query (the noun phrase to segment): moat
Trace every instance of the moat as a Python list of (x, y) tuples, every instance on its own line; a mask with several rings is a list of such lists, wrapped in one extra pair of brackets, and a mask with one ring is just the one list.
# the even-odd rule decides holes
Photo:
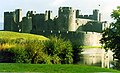
[[(105, 66), (104, 67), (106, 66), (107, 68), (107, 66), (112, 67), (112, 64), (111, 64), (113, 61), (113, 55), (112, 57), (113, 53), (110, 51), (109, 50), (107, 54), (106, 54), (104, 49), (98, 48), (92, 48), (88, 49), (83, 49), (82, 55), (84, 56), (80, 59), (83, 60), (79, 63), (82, 64), (89, 65), (93, 65), (101, 67)], [(106, 55), (106, 56), (105, 57), (105, 55)]]

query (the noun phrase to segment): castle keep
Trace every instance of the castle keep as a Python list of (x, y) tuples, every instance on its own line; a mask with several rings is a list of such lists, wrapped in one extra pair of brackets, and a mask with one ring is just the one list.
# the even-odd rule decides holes
[(54, 17), (53, 16), (52, 11), (49, 10), (44, 13), (36, 14), (36, 12), (32, 11), (28, 11), (25, 17), (22, 17), (22, 10), (20, 9), (16, 9), (15, 11), (11, 12), (4, 12), (4, 30), (7, 31), (12, 31), (25, 33), (29, 33), (38, 34), (46, 36), (54, 35), (63, 37), (70, 40), (74, 43), (77, 43), (84, 46), (99, 46), (99, 39), (101, 38), (101, 34), (102, 30), (103, 30), (108, 27), (106, 23), (101, 22), (101, 15), (97, 9), (93, 10), (93, 14), (91, 15), (81, 15), (81, 14), (80, 10), (74, 9), (71, 7), (60, 7), (58, 11), (58, 16)]

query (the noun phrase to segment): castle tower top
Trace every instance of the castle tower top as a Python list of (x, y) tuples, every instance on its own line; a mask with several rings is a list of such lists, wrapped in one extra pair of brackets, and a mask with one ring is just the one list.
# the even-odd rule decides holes
[(60, 7), (59, 10), (63, 9), (64, 10), (72, 10), (74, 8), (70, 7)]
[(59, 10), (58, 14), (59, 13), (58, 15), (59, 19), (59, 25), (63, 27), (59, 30), (68, 31), (75, 31), (76, 29), (75, 30), (76, 25), (75, 24), (76, 14), (76, 10), (75, 10), (71, 7), (60, 7)]
[(51, 10), (47, 10), (49, 11), (45, 11), (45, 20), (48, 20), (53, 19), (52, 12)]
[(16, 22), (21, 22), (22, 20), (22, 9), (17, 9), (15, 10), (16, 18)]
[(96, 10), (93, 10), (93, 20), (100, 21), (101, 20), (101, 16), (98, 9), (94, 9)]

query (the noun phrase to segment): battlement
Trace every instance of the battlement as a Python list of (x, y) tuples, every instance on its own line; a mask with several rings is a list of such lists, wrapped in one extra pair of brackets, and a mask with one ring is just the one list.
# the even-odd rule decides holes
[(76, 18), (91, 19), (92, 20), (101, 21), (101, 13), (100, 15), (99, 10), (95, 9), (94, 11), (93, 9), (93, 14), (91, 15), (82, 15), (78, 14), (80, 13), (80, 10), (76, 10)]
[(4, 14), (9, 14), (11, 12), (4, 12)]
[(89, 19), (93, 19), (93, 15), (79, 15), (77, 18)]
[(70, 7), (60, 7), (59, 10), (72, 10), (74, 8)]
[(66, 33), (67, 34), (72, 33), (76, 33), (74, 34), (79, 33), (87, 34), (90, 35), (88, 34), (93, 35), (91, 34), (98, 35), (103, 35), (101, 33), (95, 32), (91, 32), (87, 31), (89, 32), (85, 31), (81, 31), (77, 32), (73, 31), (63, 31), (57, 30), (59, 31), (53, 30), (42, 30), (38, 32), (47, 33), (52, 33), (50, 34), (55, 33), (59, 34)]
[(15, 9), (15, 11), (22, 11), (22, 9)]
[(4, 15), (10, 15), (16, 13), (14, 12), (4, 12)]

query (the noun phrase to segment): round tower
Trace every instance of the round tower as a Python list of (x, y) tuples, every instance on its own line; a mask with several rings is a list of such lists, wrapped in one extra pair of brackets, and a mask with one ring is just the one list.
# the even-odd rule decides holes
[(76, 26), (75, 21), (76, 15), (76, 11), (72, 9), (74, 8), (71, 7), (60, 7), (59, 10), (59, 22), (58, 22), (60, 27), (62, 28), (59, 30), (70, 31), (76, 31)]
[(101, 20), (100, 16), (102, 15), (99, 14), (99, 10), (95, 9), (94, 11), (93, 9), (93, 19), (97, 21), (100, 21)]

